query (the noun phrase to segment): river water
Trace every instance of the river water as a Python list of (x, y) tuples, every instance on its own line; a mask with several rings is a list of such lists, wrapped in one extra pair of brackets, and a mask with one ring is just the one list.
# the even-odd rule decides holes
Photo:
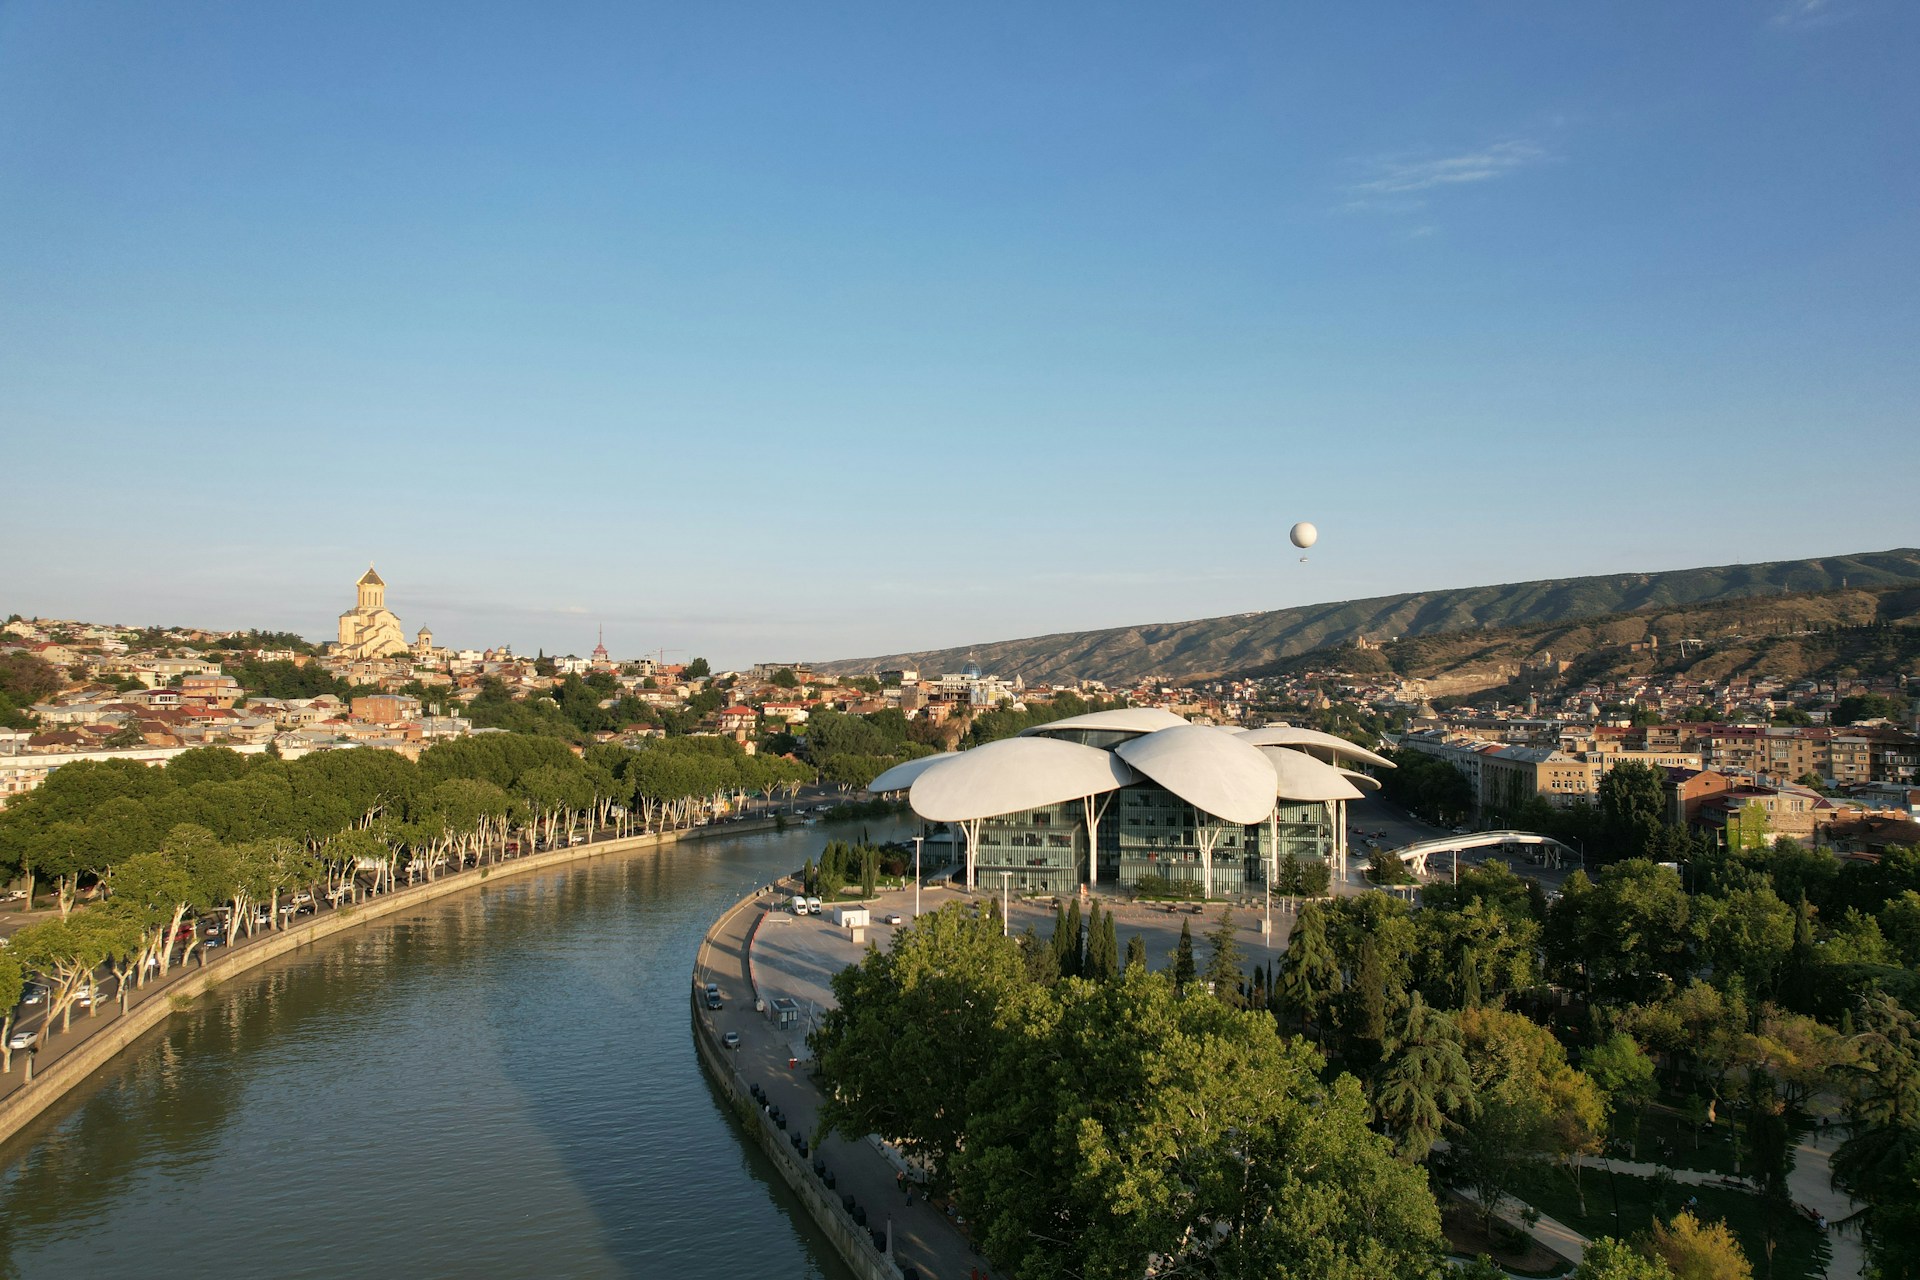
[(689, 1039), (690, 970), (704, 929), (739, 895), (816, 855), (830, 832), (805, 827), (784, 833), (725, 837), (607, 858), (481, 887), (338, 937), (230, 981), (140, 1043), (0, 1151), (0, 1276), (77, 1278), (261, 1275), (292, 1277), (844, 1277), (849, 1274), (759, 1153), (745, 1143), (702, 1072)]

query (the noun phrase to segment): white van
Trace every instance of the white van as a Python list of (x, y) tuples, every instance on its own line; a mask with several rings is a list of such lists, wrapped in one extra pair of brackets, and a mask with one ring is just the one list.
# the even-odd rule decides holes
[(816, 916), (821, 915), (823, 910), (821, 900), (817, 897), (810, 897), (806, 900), (808, 913)]
[(792, 913), (797, 916), (804, 916), (809, 914), (808, 898), (804, 895), (798, 894), (792, 896), (791, 905)]

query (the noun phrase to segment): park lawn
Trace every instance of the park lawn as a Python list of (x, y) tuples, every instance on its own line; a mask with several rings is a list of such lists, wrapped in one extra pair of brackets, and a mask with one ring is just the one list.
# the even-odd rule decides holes
[(1664, 1164), (1668, 1167), (1731, 1174), (1736, 1166), (1732, 1126), (1724, 1122), (1713, 1125), (1697, 1137), (1698, 1149), (1693, 1125), (1684, 1115), (1656, 1106), (1646, 1109), (1640, 1130), (1637, 1159), (1651, 1164)]
[[(1660, 1213), (1664, 1219), (1685, 1206), (1690, 1195), (1699, 1198), (1694, 1213), (1704, 1221), (1725, 1220), (1739, 1239), (1758, 1278), (1768, 1275), (1764, 1240), (1770, 1216), (1780, 1230), (1771, 1273), (1775, 1280), (1816, 1280), (1824, 1274), (1829, 1252), (1825, 1234), (1790, 1209), (1773, 1213), (1758, 1196), (1718, 1186), (1682, 1185), (1671, 1188), (1669, 1204)], [(1588, 1212), (1583, 1216), (1570, 1174), (1559, 1166), (1540, 1165), (1523, 1173), (1514, 1195), (1589, 1238), (1608, 1234), (1627, 1239), (1649, 1230), (1655, 1212), (1653, 1179), (1611, 1174), (1602, 1169), (1588, 1168), (1583, 1174)], [(1614, 1218), (1615, 1194), (1618, 1198), (1619, 1219)]]

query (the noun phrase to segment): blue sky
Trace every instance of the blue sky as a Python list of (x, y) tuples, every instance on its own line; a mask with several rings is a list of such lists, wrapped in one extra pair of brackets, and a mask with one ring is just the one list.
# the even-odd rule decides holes
[[(585, 652), (601, 622), (616, 653), (688, 648), (722, 661), (840, 657), (1437, 587), (1912, 546), (1920, 267), (1920, 9), (1890, 0), (1611, 5), (1170, 5), (104, 4), (0, 2), (0, 443), (8, 470), (0, 611), (327, 632), (366, 562), (378, 564), (400, 616), (450, 642)], [(1323, 541), (1303, 566), (1283, 541), (1294, 519), (1317, 521)]]

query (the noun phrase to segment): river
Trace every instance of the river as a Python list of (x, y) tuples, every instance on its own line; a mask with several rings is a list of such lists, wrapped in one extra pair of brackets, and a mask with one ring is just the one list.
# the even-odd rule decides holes
[(343, 935), (234, 979), (148, 1037), (0, 1151), (0, 1276), (34, 1278), (216, 1276), (353, 1277), (845, 1277), (849, 1274), (758, 1152), (742, 1141), (700, 1068), (689, 1038), (688, 983), (697, 944), (714, 918), (741, 894), (816, 855), (829, 834), (858, 839), (862, 831), (814, 829), (718, 838), (606, 858), (480, 887)]

